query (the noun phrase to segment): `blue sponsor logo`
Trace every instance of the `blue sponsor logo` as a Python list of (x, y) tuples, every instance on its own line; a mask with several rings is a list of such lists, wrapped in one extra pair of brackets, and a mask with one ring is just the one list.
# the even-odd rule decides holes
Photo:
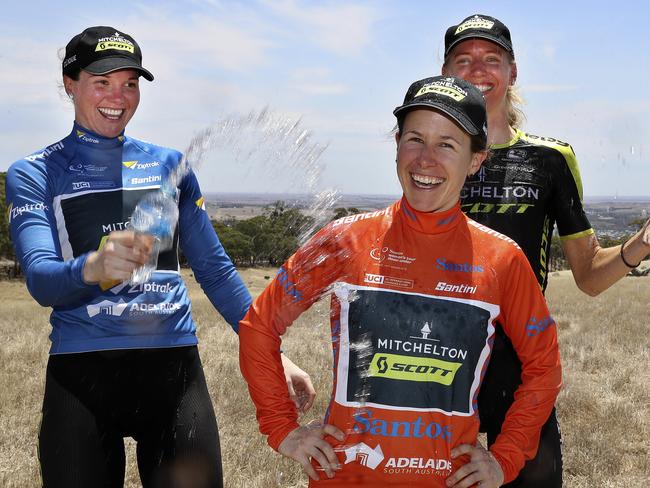
[(468, 263), (456, 263), (449, 261), (445, 258), (438, 258), (436, 261), (436, 268), (441, 270), (457, 272), (468, 273), (480, 273), (484, 272), (484, 268), (480, 265), (476, 265)]
[(290, 281), (288, 273), (284, 267), (281, 267), (278, 272), (277, 279), (287, 294), (292, 297), (294, 302), (302, 301), (302, 292), (297, 288), (296, 283)]
[(390, 421), (378, 418), (372, 419), (373, 411), (366, 411), (352, 415), (356, 423), (353, 426), (353, 431), (359, 434), (368, 433), (373, 435), (385, 437), (442, 439), (448, 442), (452, 442), (452, 426), (448, 425), (443, 425), (436, 422), (426, 422), (420, 417), (411, 422), (399, 421), (396, 420)]
[(555, 325), (555, 322), (552, 317), (548, 316), (538, 320), (534, 317), (530, 318), (526, 326), (526, 331), (528, 336), (530, 337), (538, 335), (546, 330), (550, 327)]

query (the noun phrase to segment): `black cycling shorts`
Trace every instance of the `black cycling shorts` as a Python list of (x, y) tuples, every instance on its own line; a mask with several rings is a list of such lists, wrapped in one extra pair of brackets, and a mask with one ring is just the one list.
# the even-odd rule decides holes
[(143, 488), (210, 488), (223, 486), (221, 460), (217, 423), (196, 346), (185, 347), (80, 353), (50, 356), (47, 368), (41, 427), (39, 437), (39, 456), (44, 488), (111, 488), (123, 486), (125, 469), (124, 437), (131, 436), (137, 443), (137, 461)]
[[(509, 339), (497, 323), (492, 354), (481, 387), (478, 398), (478, 409), (481, 423), (480, 431), (487, 434), (488, 446), (494, 443), (503, 423), (507, 412), (514, 400), (514, 393), (521, 382), (521, 363)], [(503, 486), (507, 488), (562, 488), (562, 439), (554, 408), (549, 418), (542, 428), (539, 447), (535, 458), (527, 462), (515, 480)]]

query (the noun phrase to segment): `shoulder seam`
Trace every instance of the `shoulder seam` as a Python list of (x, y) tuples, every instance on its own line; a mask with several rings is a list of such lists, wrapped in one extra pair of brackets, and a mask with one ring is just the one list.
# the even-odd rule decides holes
[(182, 152), (176, 149), (164, 146), (162, 146), (145, 141), (140, 140), (126, 135), (126, 142), (131, 142), (140, 149), (150, 154), (152, 153), (151, 149), (154, 148), (157, 150), (161, 150), (176, 153), (182, 156)]
[(571, 173), (577, 188), (580, 200), (583, 201), (583, 188), (579, 169), (574, 150), (570, 144), (554, 138), (538, 136), (528, 133), (524, 133), (521, 138), (529, 143), (555, 150), (556, 151), (561, 154)]

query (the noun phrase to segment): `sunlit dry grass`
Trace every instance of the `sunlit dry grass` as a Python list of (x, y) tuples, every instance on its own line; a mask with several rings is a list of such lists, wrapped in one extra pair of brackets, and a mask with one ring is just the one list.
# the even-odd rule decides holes
[[(572, 488), (616, 487), (637, 488), (650, 486), (650, 323), (647, 318), (646, 305), (650, 287), (650, 278), (627, 278), (597, 298), (589, 298), (577, 290), (570, 276), (556, 275), (551, 277), (548, 300), (559, 327), (566, 384), (558, 403), (565, 445), (565, 486)], [(28, 295), (23, 284), (18, 282), (0, 282), (0, 429), (0, 487), (40, 487), (36, 447), (49, 335), (48, 310), (39, 307)], [(236, 337), (216, 313), (193, 280), (188, 278), (196, 319), (199, 324), (200, 352), (219, 421), (227, 487), (265, 488), (306, 486), (305, 479), (297, 467), (272, 451), (258, 432), (253, 410), (237, 365), (238, 349)], [(331, 354), (328, 346), (327, 303), (320, 303), (297, 322), (285, 337), (283, 346), (286, 353), (311, 374), (319, 392), (318, 402), (306, 420), (322, 415), (331, 385)], [(253, 294), (257, 294), (274, 273), (269, 270), (244, 270), (243, 277)], [(128, 442), (127, 487), (140, 487), (135, 464), (133, 442)]]

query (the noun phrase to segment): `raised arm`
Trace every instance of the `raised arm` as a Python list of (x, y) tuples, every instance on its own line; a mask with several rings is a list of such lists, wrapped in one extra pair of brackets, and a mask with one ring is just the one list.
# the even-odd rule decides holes
[(643, 228), (622, 245), (606, 248), (600, 247), (596, 235), (592, 234), (570, 239), (562, 239), (562, 246), (577, 285), (582, 291), (591, 296), (595, 296), (606, 290), (629, 272), (633, 268), (639, 265), (641, 260), (650, 254), (650, 220), (645, 223)]
[(619, 246), (601, 248), (585, 214), (582, 201), (583, 196), (581, 178), (574, 152), (570, 145), (552, 145), (557, 152), (557, 165), (555, 169), (555, 185), (553, 201), (560, 236), (564, 253), (568, 261), (577, 286), (588, 295), (595, 296), (607, 289), (628, 273), (630, 269), (637, 266), (642, 259), (650, 253), (650, 232), (647, 221), (642, 230), (638, 232), (625, 244), (623, 249)]

